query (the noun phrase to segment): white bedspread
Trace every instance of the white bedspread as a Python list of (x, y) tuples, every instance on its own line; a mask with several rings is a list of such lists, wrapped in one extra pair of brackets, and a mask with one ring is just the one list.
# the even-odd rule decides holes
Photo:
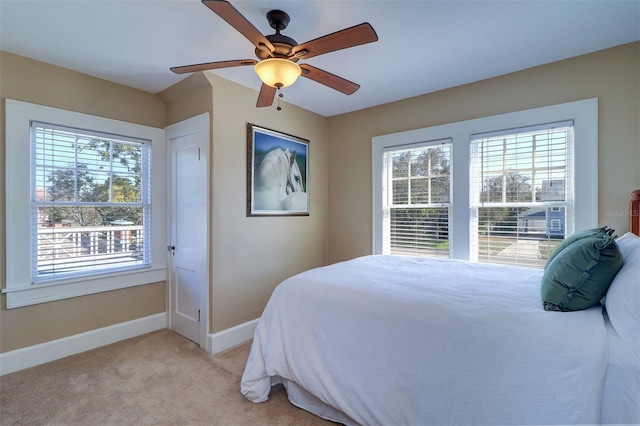
[(286, 280), (276, 288), (257, 326), (251, 351), (241, 383), (241, 392), (252, 402), (266, 401), (272, 384), (284, 382), (292, 403), (327, 419), (349, 424), (377, 425), (480, 424), (576, 424), (599, 423), (604, 379), (607, 365), (607, 334), (600, 307), (573, 313), (543, 311), (540, 299), (540, 282), (542, 271), (512, 267), (470, 263), (462, 261), (389, 256), (367, 256), (304, 272)]
[(616, 333), (611, 324), (607, 322), (607, 327), (609, 338), (609, 361), (605, 379), (602, 412), (602, 424), (631, 425), (640, 425), (640, 358)]

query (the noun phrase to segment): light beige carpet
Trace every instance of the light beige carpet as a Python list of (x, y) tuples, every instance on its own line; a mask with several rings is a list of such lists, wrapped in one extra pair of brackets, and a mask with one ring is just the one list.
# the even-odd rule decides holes
[(268, 402), (258, 404), (250, 403), (239, 392), (240, 380), (249, 352), (249, 342), (215, 356), (209, 355), (192, 342), (169, 330), (161, 330), (49, 363), (0, 377), (0, 425), (231, 425), (328, 425), (332, 424), (290, 404), (282, 387), (273, 388)]

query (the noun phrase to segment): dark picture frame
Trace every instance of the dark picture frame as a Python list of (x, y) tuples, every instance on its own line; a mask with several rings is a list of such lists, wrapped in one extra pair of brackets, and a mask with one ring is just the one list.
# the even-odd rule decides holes
[(252, 124), (248, 122), (247, 129), (247, 216), (309, 216), (309, 140)]

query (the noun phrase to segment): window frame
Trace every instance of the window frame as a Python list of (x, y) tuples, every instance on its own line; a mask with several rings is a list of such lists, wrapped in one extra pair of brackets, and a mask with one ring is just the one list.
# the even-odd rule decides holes
[[(449, 156), (448, 157), (449, 164), (451, 164), (451, 154), (453, 147), (451, 139), (445, 139), (443, 140), (435, 140), (406, 145), (399, 145), (387, 148), (383, 150), (383, 167), (382, 176), (384, 183), (381, 190), (383, 191), (382, 200), (384, 212), (382, 218), (386, 219), (383, 225), (382, 234), (383, 232), (382, 253), (386, 252), (385, 248), (391, 250), (391, 237), (389, 234), (389, 239), (385, 241), (385, 234), (391, 233), (391, 211), (395, 209), (430, 208), (447, 208), (447, 228), (450, 228), (452, 210), (451, 195), (452, 170), (450, 165), (448, 174), (449, 184), (448, 202), (440, 202), (413, 203), (409, 195), (406, 204), (396, 204), (388, 199), (393, 200), (393, 182), (401, 180), (398, 178), (393, 178), (391, 171), (392, 167), (387, 164), (385, 173), (385, 163), (392, 160), (387, 158), (388, 155), (400, 152), (420, 150), (436, 148), (443, 146), (447, 147)], [(408, 173), (407, 177), (402, 179), (406, 179), (408, 189), (412, 186), (411, 182), (420, 179), (426, 179), (431, 180), (442, 176), (440, 175), (435, 177), (431, 175), (431, 169), (427, 176), (415, 176)], [(416, 247), (406, 246), (406, 251), (416, 253)], [(442, 257), (443, 251), (437, 250), (435, 257)], [(451, 247), (446, 251), (447, 257), (451, 256)], [(433, 195), (429, 189), (429, 199)]]
[[(7, 309), (158, 282), (166, 281), (166, 259), (164, 252), (166, 238), (165, 201), (166, 196), (164, 131), (157, 128), (19, 101), (6, 99), (5, 105), (6, 141), (6, 178), (5, 183), (6, 203), (6, 287), (1, 291), (7, 294)], [(61, 278), (35, 284), (31, 275), (31, 217), (30, 213), (31, 203), (31, 122), (48, 123), (73, 128), (124, 136), (151, 141), (151, 236), (151, 265), (147, 267), (104, 272), (81, 276)]]
[(453, 143), (451, 163), (453, 212), (449, 232), (452, 258), (469, 260), (471, 254), (470, 239), (471, 211), (470, 207), (471, 143), (473, 135), (570, 120), (574, 120), (574, 159), (575, 229), (585, 229), (595, 227), (598, 221), (598, 98), (592, 98), (583, 100), (485, 117), (373, 137), (372, 142), (372, 254), (382, 254), (382, 170), (383, 152), (396, 146), (413, 144), (431, 140), (452, 139)]
[[(573, 233), (574, 205), (573, 182), (574, 124), (573, 120), (568, 120), (494, 132), (472, 135), (470, 147), (471, 180), (470, 203), (472, 211), (470, 239), (471, 243), (470, 260), (485, 263), (497, 263), (538, 268), (543, 268), (545, 259), (540, 256), (540, 248), (535, 249), (529, 245), (514, 249), (511, 255), (503, 256), (492, 251), (491, 246), (498, 247), (505, 241), (514, 242), (532, 242), (528, 232), (540, 232), (541, 227), (533, 220), (525, 225), (534, 229), (522, 230), (519, 224), (519, 215), (511, 218), (513, 222), (501, 223), (499, 229), (484, 228), (495, 218), (491, 215), (487, 216), (488, 211), (507, 209), (521, 209), (545, 211), (545, 233), (537, 235), (536, 240), (544, 246), (550, 245), (552, 239), (557, 241), (557, 237), (552, 237), (549, 225), (551, 205), (559, 205), (568, 213), (564, 233)], [(506, 182), (507, 176), (514, 175), (531, 179), (530, 187), (524, 198), (511, 199)], [(559, 172), (564, 176), (562, 187), (564, 195), (561, 200), (542, 200), (542, 195), (550, 193), (550, 185), (545, 192), (545, 182), (553, 182), (560, 179), (560, 175), (550, 176)], [(485, 194), (487, 180), (500, 178), (500, 193)], [(537, 154), (547, 158), (547, 162), (537, 162)], [(536, 200), (536, 188), (541, 188), (540, 200)], [(551, 155), (555, 164), (551, 165)], [(523, 155), (527, 150), (529, 155)]]
[[(40, 252), (56, 252), (55, 244), (47, 234), (47, 230), (42, 228), (40, 222), (46, 216), (45, 209), (50, 208), (63, 207), (90, 208), (107, 208), (132, 207), (141, 209), (143, 241), (153, 241), (150, 234), (151, 190), (151, 141), (81, 129), (31, 121), (31, 226), (31, 277), (34, 284), (46, 283), (58, 279), (112, 272), (150, 267), (151, 263), (151, 249), (145, 244), (140, 252), (142, 259), (133, 260), (127, 251), (119, 252), (118, 264), (113, 257), (107, 261), (99, 258), (99, 252), (85, 253), (72, 258), (84, 265), (73, 271), (64, 271), (65, 262), (54, 255), (52, 259), (42, 259)], [(75, 150), (73, 157), (68, 157), (70, 151), (66, 147), (70, 142), (76, 146), (89, 139), (109, 143), (109, 160), (101, 159), (101, 165), (98, 170), (85, 162), (95, 160), (80, 156), (81, 151)], [(84, 201), (80, 192), (81, 180), (78, 176), (84, 172), (95, 178), (101, 174), (110, 184), (107, 201)], [(124, 176), (137, 177), (140, 183), (139, 200), (125, 203), (112, 200), (113, 179)], [(140, 167), (138, 172), (114, 170), (113, 146), (127, 146), (136, 147), (140, 153)], [(73, 186), (73, 200), (69, 199), (72, 194), (64, 193), (64, 199), (59, 200), (48, 195), (46, 177), (49, 173), (61, 171), (68, 177), (68, 172), (72, 172)], [(75, 234), (78, 228), (89, 230), (97, 226), (75, 225), (69, 228), (63, 227), (60, 231), (68, 229)], [(111, 235), (115, 236), (119, 228), (110, 227)], [(37, 196), (39, 188), (44, 193), (41, 197)], [(65, 164), (59, 164), (63, 155)], [(108, 248), (115, 249), (115, 238), (112, 246)], [(50, 266), (48, 270), (41, 262)], [(98, 248), (92, 243), (93, 250)]]
[(560, 219), (550, 219), (550, 230), (553, 232), (559, 232), (562, 228)]

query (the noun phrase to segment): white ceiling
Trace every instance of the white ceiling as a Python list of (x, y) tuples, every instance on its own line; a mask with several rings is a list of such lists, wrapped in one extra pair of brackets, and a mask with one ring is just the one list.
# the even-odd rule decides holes
[[(292, 18), (284, 33), (301, 43), (364, 22), (369, 22), (377, 32), (380, 41), (311, 58), (305, 62), (360, 84), (361, 88), (350, 97), (302, 77), (283, 92), (285, 101), (326, 116), (330, 116), (431, 92), (635, 41), (640, 40), (640, 0), (415, 0), (411, 1), (373, 0), (230, 0), (234, 7), (265, 35), (273, 33), (264, 15), (271, 9), (284, 9)], [(222, 60), (255, 58), (252, 44), (197, 0), (0, 0), (0, 49), (154, 93), (161, 91), (186, 77), (169, 72), (169, 67)], [(261, 83), (251, 66), (214, 71), (218, 75), (257, 90)]]

